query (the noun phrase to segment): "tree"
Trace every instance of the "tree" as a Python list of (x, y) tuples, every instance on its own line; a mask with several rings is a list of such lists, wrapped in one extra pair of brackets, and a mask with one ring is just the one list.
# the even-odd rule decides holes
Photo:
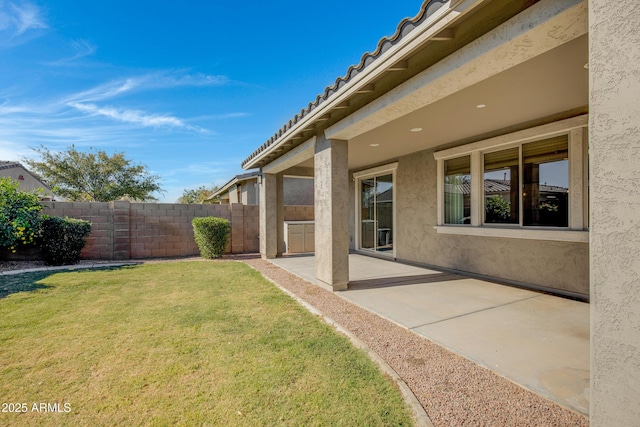
[(41, 160), (24, 159), (25, 164), (46, 183), (55, 189), (56, 193), (72, 201), (110, 201), (127, 199), (139, 201), (156, 200), (151, 194), (162, 190), (158, 184), (159, 176), (150, 174), (145, 166), (134, 164), (121, 153), (114, 153), (111, 157), (103, 150), (96, 151), (80, 152), (72, 145), (64, 152), (53, 152), (43, 146), (34, 150), (42, 156)]
[(212, 203), (220, 199), (219, 197), (209, 200), (209, 199), (215, 192), (219, 190), (219, 186), (215, 185), (209, 188), (205, 186), (201, 186), (196, 189), (184, 189), (182, 196), (178, 199), (178, 203), (192, 204)]

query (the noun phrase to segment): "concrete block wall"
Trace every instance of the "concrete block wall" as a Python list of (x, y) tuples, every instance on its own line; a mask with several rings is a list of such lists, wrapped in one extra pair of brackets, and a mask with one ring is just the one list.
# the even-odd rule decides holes
[(199, 254), (193, 235), (192, 219), (197, 217), (214, 216), (231, 220), (230, 209), (229, 205), (166, 204), (158, 203), (130, 203), (129, 258), (149, 258), (186, 256)]
[(87, 220), (93, 223), (91, 234), (87, 237), (85, 246), (81, 254), (82, 258), (93, 259), (113, 259), (113, 240), (114, 234), (113, 219), (113, 211), (108, 202), (42, 202), (44, 208), (43, 213), (51, 216), (68, 217)]
[[(259, 230), (258, 207), (240, 204), (224, 205), (203, 205), (148, 203), (133, 203), (126, 201), (110, 202), (43, 202), (44, 212), (48, 215), (83, 219), (93, 222), (92, 231), (81, 254), (82, 258), (117, 260), (143, 258), (176, 257), (198, 255), (199, 251), (195, 243), (191, 221), (196, 217), (215, 216), (231, 220), (231, 236), (227, 251), (233, 253), (253, 253), (259, 251)], [(297, 218), (308, 217), (308, 213), (291, 209), (292, 215)]]
[(244, 205), (244, 214), (243, 218), (244, 224), (244, 230), (243, 234), (244, 244), (244, 253), (255, 253), (259, 252), (259, 236), (260, 232), (259, 221), (259, 205)]

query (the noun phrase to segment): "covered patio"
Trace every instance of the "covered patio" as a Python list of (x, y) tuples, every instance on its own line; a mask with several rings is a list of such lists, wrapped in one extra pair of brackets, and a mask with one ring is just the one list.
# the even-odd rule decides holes
[[(591, 426), (634, 425), (640, 415), (634, 400), (639, 387), (638, 282), (640, 267), (638, 229), (638, 89), (638, 8), (633, 1), (573, 0), (512, 1), (506, 0), (425, 0), (417, 16), (401, 21), (394, 35), (380, 39), (375, 50), (367, 54), (242, 162), (243, 169), (260, 169), (260, 252), (263, 259), (270, 260), (367, 307), (530, 388), (586, 413), (588, 401)], [(283, 180), (285, 176), (314, 176), (315, 258), (277, 260), (284, 252)], [(590, 302), (583, 303), (428, 270), (397, 271), (398, 261), (521, 285)], [(387, 258), (361, 267), (354, 251)], [(587, 400), (589, 372), (591, 389)]]
[[(481, 365), (536, 393), (583, 414), (589, 414), (589, 345), (589, 304), (551, 295), (490, 282), (458, 274), (399, 263), (352, 253), (349, 257), (349, 289), (336, 293), (341, 297), (384, 317)], [(274, 264), (315, 284), (327, 287), (315, 277), (315, 260), (313, 255), (283, 257), (270, 260)]]

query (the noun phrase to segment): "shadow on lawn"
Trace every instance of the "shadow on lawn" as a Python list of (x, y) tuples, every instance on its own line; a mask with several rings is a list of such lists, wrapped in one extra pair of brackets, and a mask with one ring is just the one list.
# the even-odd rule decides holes
[(80, 273), (86, 271), (93, 271), (97, 270), (104, 271), (119, 270), (133, 267), (136, 265), (123, 265), (121, 266), (95, 267), (79, 269), (72, 268), (55, 270), (26, 272), (18, 274), (9, 274), (0, 276), (0, 300), (12, 294), (22, 292), (30, 292), (42, 289), (53, 288), (51, 286), (40, 283), (43, 279), (55, 274), (69, 272), (73, 272)]

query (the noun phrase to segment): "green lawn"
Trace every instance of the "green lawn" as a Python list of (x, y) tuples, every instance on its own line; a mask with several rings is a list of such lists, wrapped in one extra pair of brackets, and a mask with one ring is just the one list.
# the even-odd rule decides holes
[(316, 318), (242, 262), (173, 262), (99, 270), (84, 270), (55, 273), (34, 273), (0, 277), (0, 398), (5, 412), (26, 409), (26, 413), (0, 412), (0, 425), (85, 425), (248, 426), (305, 425), (340, 426), (412, 425), (412, 418), (397, 389), (362, 352), (352, 347), (347, 339)]

